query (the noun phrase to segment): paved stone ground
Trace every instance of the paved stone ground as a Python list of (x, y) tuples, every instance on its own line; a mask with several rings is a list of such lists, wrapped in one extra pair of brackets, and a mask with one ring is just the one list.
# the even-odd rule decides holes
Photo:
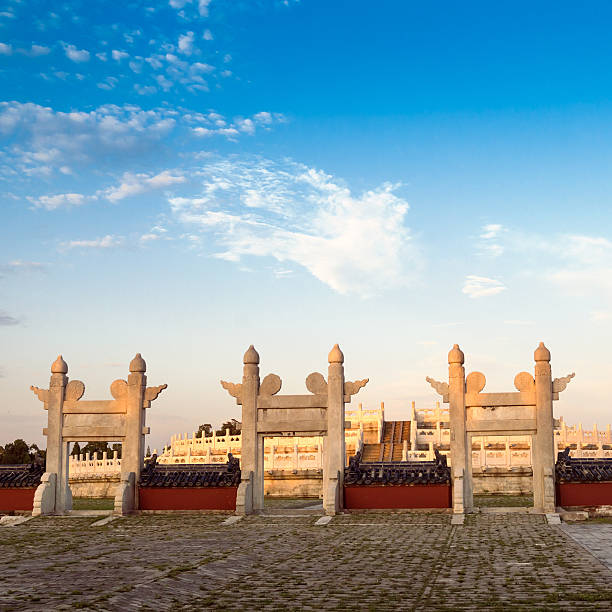
[(584, 524), (564, 524), (560, 528), (577, 542), (588, 549), (592, 554), (612, 571), (612, 523), (603, 523), (591, 522)]
[(97, 518), (36, 518), (15, 527), (0, 527), (0, 611), (90, 608), (96, 610), (396, 610), (564, 610), (589, 609), (612, 610), (612, 573), (558, 527), (547, 526), (543, 517), (525, 514), (484, 514), (467, 516), (464, 526), (451, 526), (448, 514), (366, 513), (335, 517), (326, 527), (313, 526), (318, 516), (251, 516), (231, 525), (222, 525), (224, 515), (160, 514), (120, 518), (102, 527), (90, 527)]

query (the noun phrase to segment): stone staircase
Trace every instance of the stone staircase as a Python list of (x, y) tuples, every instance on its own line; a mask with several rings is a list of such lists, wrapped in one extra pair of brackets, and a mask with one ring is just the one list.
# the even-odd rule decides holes
[(383, 439), (382, 443), (372, 444), (364, 444), (362, 460), (364, 462), (397, 461), (402, 461), (403, 442), (408, 440), (408, 447), (410, 450), (410, 421), (390, 421), (384, 423), (383, 435)]

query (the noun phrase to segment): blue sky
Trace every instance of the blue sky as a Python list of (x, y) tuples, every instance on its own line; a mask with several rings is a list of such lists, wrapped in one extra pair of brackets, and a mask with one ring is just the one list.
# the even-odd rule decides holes
[(283, 378), (285, 391), (301, 392), (306, 374), (325, 369), (328, 349), (339, 341), (345, 353), (348, 378), (371, 377), (361, 399), (370, 408), (385, 400), (389, 417), (406, 416), (411, 399), (428, 408), (436, 398), (423, 377), (445, 377), (447, 350), (457, 341), (465, 350), (468, 370), (484, 370), (491, 390), (510, 390), (517, 371), (533, 369), (532, 352), (541, 339), (552, 349), (554, 375), (577, 374), (555, 409), (569, 421), (610, 422), (608, 346), (612, 340), (612, 181), (612, 83), (609, 3), (465, 3), (370, 2), (179, 0), (127, 3), (6, 1), (0, 13), (0, 327), (4, 350), (0, 360), (2, 438), (24, 437), (40, 441), (45, 415), (27, 387), (45, 383), (51, 362), (60, 351), (70, 366), (70, 376), (84, 380), (89, 398), (107, 398), (109, 383), (127, 374), (127, 364), (137, 350), (148, 360), (150, 383), (170, 385), (150, 411), (151, 446), (160, 446), (173, 433), (240, 415), (217, 381), (240, 379), (242, 352), (254, 342), (262, 357), (262, 375), (273, 370)]

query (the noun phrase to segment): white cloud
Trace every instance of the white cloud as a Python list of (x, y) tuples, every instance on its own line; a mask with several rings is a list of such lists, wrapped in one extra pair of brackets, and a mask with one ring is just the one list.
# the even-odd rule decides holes
[(97, 86), (98, 88), (106, 90), (111, 90), (115, 88), (119, 81), (117, 78), (111, 76), (107, 76), (104, 80), (104, 81), (98, 83)]
[(17, 52), (23, 55), (30, 57), (37, 57), (49, 54), (51, 50), (50, 48), (42, 45), (32, 44), (29, 49), (25, 48), (21, 48), (17, 49)]
[(203, 34), (203, 37), (202, 35), (203, 40), (210, 41), (214, 39), (212, 32), (208, 29), (206, 29)]
[(507, 230), (500, 224), (487, 224), (482, 227), (481, 230), (479, 246), (481, 250), (490, 256), (496, 257), (502, 255), (504, 251), (504, 247), (499, 242), (499, 237)]
[(95, 54), (98, 59), (104, 62), (105, 62), (108, 60), (106, 52), (100, 52)]
[(209, 12), (209, 8), (208, 8), (211, 3), (212, 0), (199, 0), (198, 2), (198, 6), (199, 14), (203, 17), (204, 17), (208, 16)]
[(123, 243), (123, 239), (121, 236), (107, 235), (103, 237), (91, 240), (74, 240), (67, 242), (61, 243), (61, 249), (67, 249), (80, 248), (89, 249), (87, 248), (96, 249), (106, 249), (119, 246)]
[(177, 174), (173, 174), (168, 169), (156, 175), (138, 174), (124, 173), (122, 181), (118, 186), (109, 188), (99, 193), (113, 203), (128, 197), (140, 194), (153, 189), (160, 189), (185, 182), (185, 177)]
[(65, 51), (66, 56), (72, 61), (77, 63), (81, 63), (89, 61), (90, 57), (89, 51), (82, 49), (80, 50), (76, 48), (76, 46), (70, 44), (62, 43)]
[(178, 48), (179, 52), (185, 55), (190, 55), (193, 53), (194, 37), (194, 32), (190, 31), (183, 35), (179, 35), (178, 44)]
[[(105, 105), (88, 112), (57, 112), (50, 108), (30, 103), (0, 102), (0, 136), (16, 139), (16, 144), (4, 151), (4, 155), (0, 154), (0, 173), (11, 174), (15, 169), (24, 174), (49, 172), (55, 169), (96, 159), (112, 158), (115, 162), (121, 159), (121, 154), (127, 155), (145, 150), (175, 129), (177, 112), (167, 109), (144, 110), (134, 105), (119, 106)], [(50, 150), (57, 154), (50, 160), (42, 160)], [(114, 86), (114, 81), (107, 81), (103, 86), (108, 87)]]
[(198, 115), (197, 122), (201, 124), (191, 129), (195, 135), (202, 137), (208, 137), (216, 135), (224, 136), (230, 140), (234, 140), (241, 134), (254, 135), (258, 126), (268, 130), (274, 124), (285, 123), (286, 119), (283, 114), (264, 111), (256, 114), (249, 118), (236, 117), (231, 124), (228, 124), (224, 117), (216, 113), (210, 113), (207, 115)]
[(177, 220), (191, 228), (190, 235), (197, 229), (214, 237), (221, 250), (215, 253), (216, 257), (235, 262), (246, 256), (271, 257), (286, 266), (291, 263), (302, 266), (321, 281), (340, 293), (370, 296), (388, 288), (406, 285), (418, 266), (419, 255), (404, 221), (409, 205), (395, 194), (397, 186), (389, 184), (355, 195), (340, 181), (321, 171), (292, 162), (276, 163), (268, 160), (234, 161), (229, 160), (210, 164), (199, 171), (203, 182), (203, 192), (195, 198), (170, 198), (171, 209)]
[(113, 59), (119, 62), (123, 59), (127, 58), (130, 56), (127, 52), (120, 50), (113, 49), (111, 53)]
[(67, 193), (48, 196), (41, 196), (37, 198), (29, 197), (28, 200), (35, 204), (38, 207), (44, 208), (47, 210), (55, 210), (61, 208), (65, 208), (82, 205), (87, 201), (88, 197), (78, 193)]
[(495, 295), (507, 289), (502, 282), (494, 279), (473, 275), (468, 275), (465, 280), (462, 292), (472, 298), (477, 298), (494, 295)]
[(11, 55), (12, 53), (12, 47), (10, 44), (2, 43), (0, 41), (0, 55)]

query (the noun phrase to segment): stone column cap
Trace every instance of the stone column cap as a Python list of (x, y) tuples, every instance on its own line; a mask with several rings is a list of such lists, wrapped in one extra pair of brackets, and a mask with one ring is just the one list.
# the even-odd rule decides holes
[(455, 363), (464, 364), (464, 354), (460, 348), (458, 344), (454, 344), (453, 348), (451, 350), (448, 355), (448, 364)]
[(328, 361), (331, 365), (331, 363), (344, 363), (344, 356), (337, 342), (331, 350), (328, 355)]
[(549, 350), (548, 350), (543, 342), (540, 342), (538, 347), (534, 353), (534, 358), (536, 362), (543, 361), (548, 363), (551, 359), (551, 354)]
[(260, 361), (260, 357), (258, 353), (252, 344), (251, 344), (247, 350), (244, 355), (243, 362), (245, 364), (253, 364), (257, 365)]
[(51, 373), (56, 374), (54, 373), (59, 373), (66, 374), (68, 371), (68, 367), (61, 354), (57, 358), (53, 363), (51, 367)]
[(142, 357), (140, 353), (137, 353), (130, 363), (129, 367), (129, 371), (133, 373), (138, 372), (146, 372), (146, 362)]

